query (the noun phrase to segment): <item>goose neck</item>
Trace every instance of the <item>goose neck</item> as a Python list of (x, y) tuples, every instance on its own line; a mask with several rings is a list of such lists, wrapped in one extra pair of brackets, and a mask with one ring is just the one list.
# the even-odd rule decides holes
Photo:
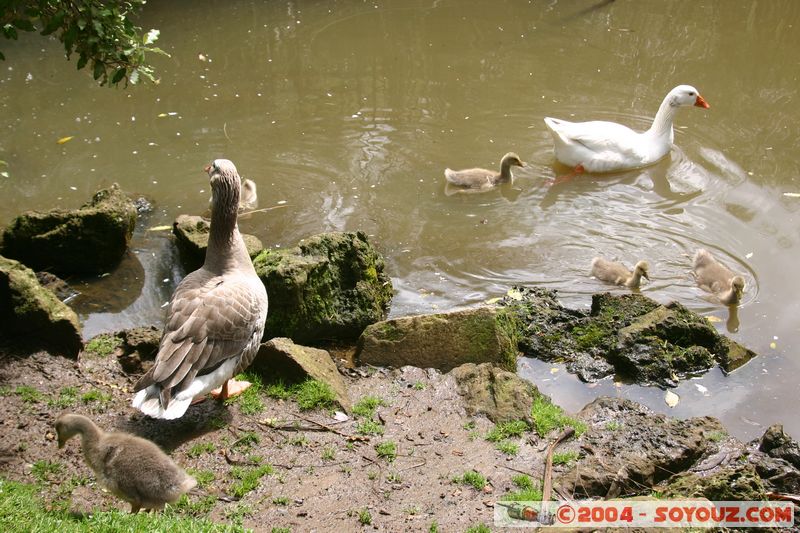
[(214, 196), (208, 246), (204, 266), (208, 269), (220, 273), (236, 268), (243, 262), (249, 262), (249, 257), (242, 237), (238, 228), (238, 215), (239, 193), (238, 187), (216, 191)]
[(672, 126), (674, 116), (678, 108), (670, 104), (669, 94), (662, 102), (650, 128), (646, 133), (650, 136), (657, 137), (667, 136), (672, 137)]
[(503, 181), (509, 181), (514, 178), (511, 169), (511, 161), (507, 159), (503, 159), (501, 163), (501, 170), (500, 174), (499, 179)]

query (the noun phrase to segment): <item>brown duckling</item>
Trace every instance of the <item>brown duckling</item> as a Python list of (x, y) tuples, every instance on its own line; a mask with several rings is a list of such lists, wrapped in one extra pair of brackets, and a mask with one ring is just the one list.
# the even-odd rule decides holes
[(698, 285), (701, 289), (713, 293), (722, 304), (729, 305), (734, 305), (740, 302), (744, 292), (745, 284), (744, 278), (720, 263), (705, 249), (700, 248), (696, 252), (693, 259), (693, 274)]
[(252, 179), (247, 179), (242, 177), (240, 198), (239, 205), (239, 211), (255, 209), (258, 205), (257, 194), (257, 188), (255, 183)]
[(599, 280), (610, 283), (627, 287), (631, 289), (639, 289), (642, 276), (643, 278), (650, 279), (648, 274), (649, 264), (645, 261), (640, 261), (636, 263), (633, 272), (629, 271), (625, 266), (620, 263), (609, 261), (600, 257), (595, 257), (592, 261), (592, 265), (591, 274)]
[(501, 170), (500, 172), (479, 168), (474, 168), (455, 171), (447, 167), (444, 172), (448, 184), (465, 189), (482, 190), (487, 190), (501, 183), (513, 181), (513, 175), (511, 171), (511, 166), (525, 167), (525, 163), (521, 160), (517, 154), (510, 152), (503, 156), (501, 163)]
[(136, 514), (141, 508), (161, 510), (166, 503), (174, 503), (184, 494), (196, 486), (196, 480), (187, 474), (153, 442), (124, 432), (105, 433), (90, 419), (81, 415), (64, 413), (60, 415), (54, 424), (58, 435), (58, 445), (61, 449), (69, 439), (76, 435), (81, 435), (82, 449), (86, 462), (95, 473), (99, 483), (112, 493), (131, 504), (131, 512)]

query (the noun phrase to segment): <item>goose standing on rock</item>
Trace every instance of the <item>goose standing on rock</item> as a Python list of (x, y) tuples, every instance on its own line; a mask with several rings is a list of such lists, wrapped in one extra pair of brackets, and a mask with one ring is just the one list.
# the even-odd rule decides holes
[(87, 417), (74, 414), (62, 414), (57, 418), (55, 426), (58, 437), (58, 447), (62, 448), (69, 439), (77, 435), (81, 435), (83, 455), (87, 463), (95, 473), (100, 484), (116, 496), (125, 500), (131, 504), (131, 512), (136, 513), (142, 508), (160, 510), (167, 503), (174, 503), (185, 493), (194, 488), (198, 481), (188, 475), (177, 465), (156, 445), (150, 441), (136, 436), (121, 432), (106, 433)]
[(650, 279), (648, 274), (649, 264), (645, 261), (640, 261), (636, 263), (633, 272), (629, 271), (624, 265), (616, 262), (612, 262), (600, 257), (595, 257), (592, 261), (591, 275), (596, 278), (605, 282), (627, 287), (631, 289), (639, 289), (642, 277)]
[(613, 172), (646, 166), (655, 163), (669, 153), (674, 137), (672, 125), (674, 116), (680, 107), (693, 106), (709, 109), (710, 106), (694, 87), (687, 85), (679, 85), (668, 93), (660, 106), (651, 126), (647, 131), (639, 133), (621, 124), (605, 121), (594, 121), (578, 123), (547, 117), (543, 120), (553, 136), (556, 159), (563, 164), (575, 168), (574, 173), (589, 172)]
[(479, 168), (473, 168), (462, 170), (453, 170), (447, 167), (444, 172), (448, 184), (464, 190), (481, 191), (488, 190), (496, 186), (501, 183), (513, 181), (513, 175), (510, 167), (514, 166), (525, 167), (525, 163), (521, 160), (517, 154), (510, 152), (501, 158), (500, 172)]
[(153, 418), (174, 419), (182, 416), (194, 399), (222, 386), (218, 398), (225, 399), (240, 393), (251, 384), (229, 379), (248, 367), (256, 355), (263, 335), (268, 305), (266, 289), (256, 273), (237, 225), (237, 213), (240, 199), (241, 179), (233, 163), (224, 159), (217, 159), (205, 168), (209, 175), (212, 191), (212, 212), (208, 248), (203, 266), (185, 277), (176, 289), (169, 304), (167, 321), (154, 365), (136, 384), (132, 406)]
[(705, 249), (700, 248), (696, 252), (693, 259), (693, 274), (698, 285), (701, 289), (713, 293), (724, 305), (736, 305), (741, 301), (745, 285), (744, 278), (720, 263)]

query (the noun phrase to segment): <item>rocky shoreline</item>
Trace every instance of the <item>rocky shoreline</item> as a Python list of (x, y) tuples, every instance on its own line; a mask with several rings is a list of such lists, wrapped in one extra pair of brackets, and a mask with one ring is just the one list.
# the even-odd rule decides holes
[[(729, 435), (720, 422), (707, 416), (681, 420), (655, 414), (637, 403), (616, 398), (598, 398), (573, 416), (565, 413), (515, 372), (519, 354), (562, 363), (586, 382), (617, 376), (636, 383), (667, 388), (718, 365), (729, 373), (757, 356), (678, 303), (660, 304), (640, 294), (595, 294), (589, 312), (562, 307), (555, 292), (539, 288), (511, 288), (503, 298), (473, 309), (385, 320), (393, 289), (382, 258), (363, 233), (330, 233), (309, 237), (290, 250), (265, 250), (254, 240), (250, 254), (271, 298), (264, 343), (249, 373), (259, 385), (249, 394), (226, 407), (207, 400), (173, 423), (148, 419), (129, 408), (131, 385), (151, 365), (160, 336), (160, 326), (107, 333), (82, 344), (78, 318), (29, 267), (65, 274), (106, 271), (119, 261), (130, 240), (137, 205), (112, 186), (79, 210), (23, 215), (4, 230), (0, 258), (0, 313), (7, 339), (0, 348), (3, 407), (0, 459), (5, 479), (38, 484), (48, 507), (61, 506), (80, 512), (120, 505), (91, 486), (89, 471), (74, 448), (62, 453), (55, 449), (51, 422), (66, 408), (93, 416), (101, 426), (129, 431), (153, 439), (182, 464), (203, 474), (202, 491), (179, 503), (178, 513), (264, 531), (274, 526), (318, 531), (367, 527), (390, 531), (427, 529), (433, 524), (450, 531), (493, 522), (493, 508), (500, 499), (541, 499), (545, 451), (561, 430), (572, 427), (576, 434), (558, 447), (559, 459), (553, 471), (553, 498), (706, 498), (710, 500), (766, 500), (800, 495), (800, 448), (775, 424), (760, 439), (746, 444)], [(173, 228), (183, 261), (190, 267), (203, 259), (206, 229), (202, 218), (181, 216)], [(79, 252), (87, 263), (86, 241), (94, 249), (112, 240), (108, 253), (96, 253), (98, 263), (76, 267), (54, 258), (63, 248)], [(316, 383), (324, 400), (307, 407), (302, 386)], [(94, 230), (91, 222), (115, 228), (114, 236)], [(60, 248), (48, 250), (41, 244), (56, 234)], [(247, 475), (249, 490), (240, 489)]]

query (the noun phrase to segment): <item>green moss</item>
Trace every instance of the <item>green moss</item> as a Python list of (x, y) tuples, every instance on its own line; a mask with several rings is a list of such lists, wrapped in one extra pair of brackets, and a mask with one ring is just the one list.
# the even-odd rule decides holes
[(277, 496), (272, 498), (272, 503), (276, 505), (282, 506), (286, 506), (290, 503), (290, 499), (288, 497), (284, 496)]
[(523, 490), (509, 492), (500, 497), (500, 501), (541, 501), (542, 497), (542, 493), (540, 489), (532, 487)]
[(352, 408), (352, 414), (357, 417), (368, 418), (372, 419), (378, 406), (385, 406), (388, 404), (381, 398), (368, 395), (359, 400)]
[(530, 490), (534, 487), (532, 478), (525, 474), (520, 474), (512, 476), (512, 483), (517, 487), (524, 490)]
[(526, 422), (522, 420), (514, 420), (498, 424), (485, 436), (486, 440), (497, 442), (504, 440), (510, 437), (518, 437), (531, 429)]
[(83, 404), (90, 405), (98, 412), (104, 412), (108, 405), (111, 401), (112, 397), (110, 394), (94, 389), (82, 395), (80, 399)]
[(393, 441), (384, 441), (386, 442), (379, 443), (375, 445), (376, 455), (381, 458), (385, 458), (388, 462), (393, 462), (397, 456), (397, 444)]
[(226, 405), (234, 404), (238, 405), (241, 413), (245, 415), (253, 415), (263, 412), (265, 407), (260, 397), (263, 386), (260, 375), (251, 372), (247, 372), (236, 376), (236, 380), (251, 382), (251, 386), (238, 395), (225, 401)]
[(496, 443), (495, 446), (496, 449), (509, 456), (516, 456), (519, 451), (519, 445), (506, 440), (503, 440)]
[(294, 392), (298, 405), (301, 410), (332, 408), (335, 403), (335, 394), (328, 384), (313, 379), (309, 379), (296, 386)]
[(591, 322), (585, 325), (573, 328), (571, 332), (578, 347), (584, 350), (587, 350), (600, 345), (605, 341), (610, 333), (607, 329), (602, 327), (597, 322)]
[(231, 486), (229, 490), (230, 494), (238, 498), (242, 497), (251, 491), (258, 487), (261, 478), (272, 473), (274, 469), (268, 464), (255, 467), (246, 468), (248, 467), (235, 466), (231, 469), (230, 476), (237, 480)]
[(578, 451), (567, 451), (565, 452), (554, 452), (552, 459), (552, 463), (555, 465), (567, 465), (577, 460), (579, 456)]
[(50, 398), (47, 402), (49, 406), (63, 409), (75, 406), (78, 401), (78, 389), (74, 387), (64, 387), (59, 392), (58, 398)]
[(501, 347), (502, 355), (501, 364), (503, 368), (512, 372), (516, 371), (517, 358), (519, 353), (519, 344), (523, 338), (525, 326), (515, 309), (505, 307), (497, 310), (496, 319), (497, 326), (501, 332)]
[(453, 480), (454, 483), (471, 486), (477, 490), (483, 490), (487, 483), (486, 477), (474, 470), (466, 471), (462, 476), (456, 476)]
[(402, 329), (397, 327), (393, 321), (384, 321), (374, 325), (374, 333), (376, 338), (383, 341), (394, 342), (402, 341), (405, 337), (405, 333)]
[(37, 403), (43, 400), (44, 398), (43, 394), (39, 391), (33, 387), (26, 385), (21, 385), (16, 388), (15, 392), (21, 399), (25, 403)]
[(356, 424), (356, 433), (363, 435), (383, 435), (384, 431), (384, 426), (381, 424), (370, 419), (364, 420)]
[(213, 453), (216, 448), (215, 444), (211, 442), (205, 442), (201, 443), (197, 443), (193, 444), (187, 452), (186, 455), (191, 458), (195, 458), (207, 453)]
[(467, 533), (492, 533), (491, 529), (487, 526), (485, 524), (481, 523), (473, 526), (471, 526), (464, 532)]
[(123, 341), (119, 337), (109, 334), (101, 334), (94, 337), (85, 345), (85, 353), (98, 357), (106, 357), (114, 353), (116, 349), (120, 346)]
[(371, 514), (368, 509), (364, 508), (363, 510), (359, 511), (358, 517), (359, 521), (362, 525), (369, 525), (372, 523), (372, 519)]

